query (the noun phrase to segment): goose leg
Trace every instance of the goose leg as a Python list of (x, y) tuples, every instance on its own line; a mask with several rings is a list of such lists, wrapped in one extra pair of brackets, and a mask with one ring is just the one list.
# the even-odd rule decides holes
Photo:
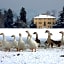
[(32, 50), (33, 53), (33, 48), (31, 48), (29, 49)]
[(10, 48), (9, 51), (10, 53)]
[(8, 49), (3, 50), (6, 52), (7, 50)]
[(8, 50), (10, 53), (10, 49), (6, 48), (5, 47), (5, 52)]
[(50, 45), (50, 44), (49, 42), (48, 45), (48, 49)]
[(16, 48), (17, 50), (18, 52), (18, 48)]
[(23, 49), (18, 49), (20, 50), (18, 51), (22, 50), (23, 53)]
[(21, 49), (22, 51), (23, 53), (23, 49)]
[(36, 53), (36, 49), (35, 47), (35, 51)]
[(53, 43), (51, 43), (51, 48), (53, 48)]
[(33, 53), (33, 49), (32, 47), (32, 51)]

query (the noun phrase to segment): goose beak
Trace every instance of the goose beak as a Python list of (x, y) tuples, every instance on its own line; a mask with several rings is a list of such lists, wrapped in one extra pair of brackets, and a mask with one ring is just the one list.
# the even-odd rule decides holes
[(10, 36), (13, 37), (14, 37), (14, 35)]
[(3, 33), (0, 33), (0, 35), (3, 35)]
[(61, 30), (59, 33), (63, 33)]
[(19, 33), (19, 36), (21, 36), (21, 33)]
[(46, 30), (45, 33), (49, 32), (50, 31)]
[(50, 35), (53, 35), (51, 32)]
[(25, 32), (27, 32), (26, 30)]
[(24, 31), (27, 33), (28, 33), (28, 31)]
[(36, 34), (36, 32), (32, 33), (35, 34)]

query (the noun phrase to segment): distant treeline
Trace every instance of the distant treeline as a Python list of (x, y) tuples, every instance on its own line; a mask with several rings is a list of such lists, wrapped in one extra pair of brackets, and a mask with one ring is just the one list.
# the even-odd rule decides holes
[[(19, 14), (19, 16), (16, 15), (16, 14), (13, 13), (12, 9), (9, 8), (8, 10), (5, 10), (2, 12), (2, 9), (0, 9), (0, 28), (36, 28), (36, 25), (33, 22), (31, 22), (31, 24), (27, 23), (27, 19), (26, 19), (26, 11), (24, 7), (22, 7)], [(32, 21), (32, 20), (31, 21)]]
[[(32, 18), (31, 21), (29, 23), (27, 22), (26, 15), (27, 13), (24, 7), (22, 7), (20, 11), (19, 16), (18, 16), (15, 14), (14, 13), (12, 10), (12, 9), (9, 8), (8, 10), (4, 10), (0, 9), (0, 28), (36, 28), (38, 27), (34, 24), (34, 20)], [(59, 17), (56, 22), (56, 24), (54, 24), (53, 28), (64, 28), (64, 6), (62, 10), (59, 14)], [(2, 11), (3, 11), (3, 12), (2, 13)]]

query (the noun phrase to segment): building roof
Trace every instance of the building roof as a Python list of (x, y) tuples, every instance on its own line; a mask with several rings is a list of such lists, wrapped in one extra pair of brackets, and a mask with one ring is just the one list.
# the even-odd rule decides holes
[(48, 15), (42, 14), (44, 15), (40, 15), (33, 18), (56, 18), (56, 17), (49, 15)]

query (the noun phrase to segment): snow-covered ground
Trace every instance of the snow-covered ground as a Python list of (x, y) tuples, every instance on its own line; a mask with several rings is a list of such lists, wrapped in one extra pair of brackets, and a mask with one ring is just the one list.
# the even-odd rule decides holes
[[(46, 48), (46, 50), (44, 47), (38, 48), (36, 52), (31, 52), (31, 50), (29, 49), (27, 49), (22, 52), (23, 51), (18, 52), (14, 49), (13, 51), (12, 48), (10, 52), (1, 51), (0, 49), (0, 64), (64, 64), (64, 57), (61, 57), (61, 55), (64, 55), (64, 46), (61, 47), (50, 48)], [(10, 36), (14, 34), (14, 36), (15, 34), (18, 40), (18, 34), (21, 33), (22, 35), (22, 37), (26, 43), (26, 39), (24, 39), (28, 36), (27, 35), (25, 32), (27, 30), (30, 32), (33, 37), (34, 38), (35, 38), (35, 34), (34, 36), (33, 33), (34, 31), (38, 32), (39, 38), (41, 41), (42, 44), (46, 38), (47, 39), (48, 34), (45, 34), (45, 30), (50, 30), (51, 34), (52, 32), (53, 34), (51, 38), (56, 40), (60, 40), (61, 38), (61, 34), (59, 34), (59, 31), (64, 31), (64, 29), (0, 29), (0, 34), (2, 31), (5, 35), (7, 40), (13, 41), (12, 40), (14, 39), (10, 37)], [(0, 40), (2, 40), (2, 36), (0, 36)], [(24, 36), (25, 38), (23, 38)]]
[(8, 52), (0, 51), (0, 64), (64, 64), (64, 57), (61, 57), (61, 55), (64, 55), (64, 49), (58, 48), (52, 48), (54, 49), (50, 48), (44, 49), (45, 48), (40, 48), (39, 50), (38, 48), (36, 52), (31, 52), (31, 50), (26, 50), (22, 52), (15, 52), (17, 51), (13, 52), (15, 51)]

